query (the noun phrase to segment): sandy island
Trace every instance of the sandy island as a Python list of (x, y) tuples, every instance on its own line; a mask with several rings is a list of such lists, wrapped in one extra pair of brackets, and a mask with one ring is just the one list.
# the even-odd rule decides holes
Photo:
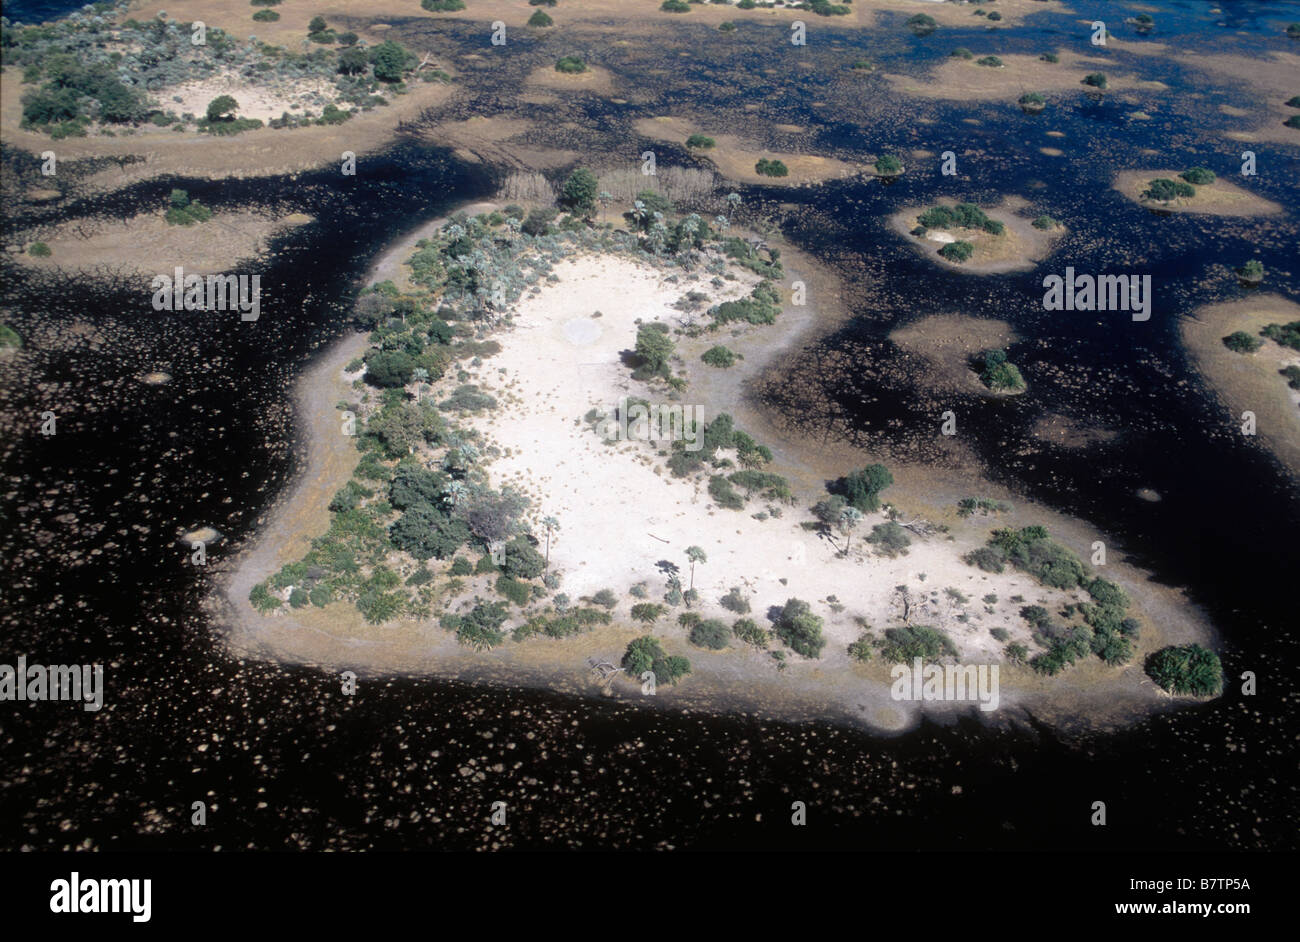
[[(1269, 323), (1289, 323), (1300, 319), (1300, 305), (1274, 294), (1201, 307), (1181, 320), (1182, 338), (1197, 368), (1225, 404), (1225, 428), (1238, 435), (1244, 411), (1255, 413), (1259, 437), (1293, 474), (1300, 478), (1300, 390), (1292, 390), (1279, 371), (1290, 365), (1300, 366), (1300, 352), (1259, 336), (1259, 331)], [(1255, 353), (1237, 353), (1224, 345), (1223, 337), (1241, 330), (1263, 341)]]
[[(1029, 204), (1019, 197), (1006, 198), (998, 207), (981, 207), (988, 217), (1003, 224), (1006, 230), (998, 236), (983, 230), (965, 228), (931, 229), (921, 236), (911, 234), (919, 225), (918, 216), (932, 205), (953, 206), (957, 201), (947, 197), (925, 205), (906, 207), (891, 216), (889, 222), (892, 228), (936, 264), (968, 274), (984, 275), (1029, 270), (1050, 253), (1052, 244), (1067, 230), (1061, 224), (1047, 230), (1034, 228), (1031, 217), (1023, 215)], [(943, 246), (955, 241), (969, 242), (973, 247), (973, 254), (964, 262), (949, 261), (939, 253)]]
[[(773, 448), (772, 470), (788, 478), (797, 499), (778, 516), (755, 517), (764, 504), (754, 499), (742, 513), (718, 508), (698, 481), (670, 477), (656, 446), (641, 441), (605, 443), (581, 419), (592, 407), (607, 411), (625, 395), (646, 395), (619, 357), (633, 342), (637, 319), (679, 324), (683, 315), (671, 306), (688, 290), (704, 291), (713, 299), (742, 295), (755, 278), (747, 273), (715, 290), (702, 273), (667, 281), (663, 269), (620, 255), (580, 255), (556, 264), (557, 282), (518, 302), (511, 328), (494, 334), (503, 350), (470, 371), (471, 380), (498, 398), (502, 407), (471, 420), (502, 453), (487, 466), (494, 486), (514, 482), (532, 496), (531, 522), (554, 515), (562, 525), (551, 546), (551, 568), (563, 572), (562, 590), (574, 599), (608, 588), (620, 596), (612, 624), (565, 640), (534, 638), (475, 653), (431, 620), (367, 625), (350, 602), (258, 615), (247, 602), (249, 588), (301, 553), (328, 525), (327, 499), (348, 479), (359, 455), (340, 429), (335, 403), (353, 391), (344, 367), (366, 342), (356, 335), (330, 351), (300, 381), (297, 392), (306, 449), (303, 471), (231, 569), (220, 616), (237, 651), (333, 670), (426, 675), (538, 686), (590, 696), (601, 692), (589, 675), (588, 658), (617, 662), (629, 639), (651, 632), (669, 652), (689, 656), (694, 672), (676, 687), (660, 689), (655, 704), (715, 710), (750, 710), (771, 716), (856, 722), (884, 732), (909, 728), (925, 711), (943, 717), (969, 713), (974, 704), (894, 702), (885, 662), (855, 663), (845, 651), (868, 623), (877, 632), (895, 621), (895, 585), (909, 585), (921, 610), (912, 620), (945, 629), (967, 662), (997, 663), (1003, 644), (989, 633), (995, 627), (1029, 644), (1019, 604), (1054, 606), (1086, 596), (1047, 588), (1022, 572), (985, 573), (960, 561), (996, 525), (1021, 525), (1052, 517), (1039, 508), (1031, 519), (968, 521), (953, 533), (914, 539), (908, 553), (892, 559), (872, 552), (863, 537), (884, 515), (868, 514), (845, 556), (828, 539), (798, 526), (824, 491), (826, 448), (813, 453), (749, 420), (753, 410), (737, 401), (749, 380), (773, 365), (791, 341), (827, 328), (815, 307), (786, 307), (775, 326), (740, 327), (678, 342), (679, 368), (690, 380), (681, 402), (702, 405), (708, 418), (725, 409)], [(1022, 715), (1020, 707), (1068, 724), (1121, 722), (1174, 701), (1147, 681), (1139, 665), (1146, 653), (1164, 644), (1206, 640), (1213, 633), (1199, 613), (1173, 595), (1147, 591), (1143, 574), (1114, 563), (1105, 572), (1130, 593), (1144, 632), (1134, 659), (1115, 669), (1094, 658), (1053, 679), (1002, 663), (1000, 720)], [(735, 642), (718, 653), (689, 645), (672, 612), (650, 629), (631, 623), (629, 588), (646, 582), (655, 601), (665, 588), (655, 563), (667, 558), (686, 568), (685, 547), (704, 547), (709, 560), (695, 569), (700, 615), (734, 621), (718, 600), (738, 586), (760, 624), (768, 607), (792, 597), (806, 599), (824, 620), (825, 651), (814, 661), (787, 652), (788, 668), (780, 671), (769, 653)], [(729, 371), (701, 364), (699, 353), (721, 342), (745, 357)], [(378, 260), (374, 275), (390, 274), (420, 234), (412, 233)], [(490, 577), (472, 577), (455, 610), (476, 593), (491, 599)], [(608, 695), (642, 700), (637, 686), (616, 681)], [(810, 261), (785, 248), (789, 278)], [(1086, 544), (1067, 541), (1086, 559)], [(842, 474), (865, 461), (837, 465)]]
[(1145, 200), (1141, 196), (1152, 180), (1162, 178), (1178, 181), (1183, 170), (1137, 170), (1120, 172), (1114, 180), (1113, 188), (1140, 205), (1159, 212), (1173, 212), (1227, 216), (1255, 216), (1276, 214), (1283, 211), (1280, 206), (1220, 177), (1209, 185), (1195, 185), (1195, 196), (1188, 198), (1178, 198), (1168, 203)]

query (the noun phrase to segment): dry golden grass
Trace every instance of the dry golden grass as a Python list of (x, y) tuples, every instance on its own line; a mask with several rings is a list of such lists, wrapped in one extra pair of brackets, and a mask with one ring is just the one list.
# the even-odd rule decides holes
[(1224, 216), (1252, 216), (1277, 214), (1282, 211), (1280, 206), (1220, 177), (1212, 184), (1195, 186), (1196, 195), (1190, 198), (1180, 198), (1168, 204), (1143, 200), (1141, 195), (1152, 179), (1163, 178), (1177, 180), (1182, 170), (1159, 169), (1153, 170), (1124, 171), (1117, 175), (1112, 187), (1136, 203), (1163, 211)]

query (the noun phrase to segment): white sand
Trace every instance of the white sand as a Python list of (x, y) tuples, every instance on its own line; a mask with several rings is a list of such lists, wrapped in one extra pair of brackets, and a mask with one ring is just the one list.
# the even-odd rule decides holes
[[(634, 346), (637, 318), (675, 324), (682, 315), (670, 306), (689, 290), (706, 291), (716, 300), (746, 294), (752, 282), (729, 282), (720, 296), (706, 282), (668, 284), (656, 269), (613, 256), (567, 259), (554, 269), (560, 281), (519, 302), (513, 330), (496, 335), (504, 350), (486, 361), (474, 380), (500, 398), (498, 410), (473, 421), (505, 454), (489, 466), (494, 485), (511, 483), (534, 498), (534, 524), (546, 515), (558, 517), (562, 528), (552, 541), (551, 564), (565, 573), (562, 590), (574, 599), (607, 587), (625, 597), (616, 614), (625, 616), (629, 586), (648, 581), (651, 600), (660, 601), (666, 584), (655, 563), (665, 558), (679, 565), (684, 588), (691, 583), (685, 548), (700, 545), (709, 557), (694, 573), (703, 615), (735, 620), (717, 601), (733, 586), (743, 586), (760, 626), (768, 608), (795, 596), (809, 602), (824, 619), (828, 646), (842, 650), (862, 632), (852, 616), (864, 616), (878, 631), (895, 622), (895, 586), (909, 584), (914, 596), (938, 592), (911, 620), (947, 629), (965, 659), (1000, 660), (1002, 645), (987, 629), (1000, 626), (1028, 645), (1029, 630), (1017, 613), (1021, 604), (1062, 601), (1071, 596), (1044, 588), (1022, 573), (986, 574), (960, 561), (960, 555), (974, 547), (950, 542), (943, 535), (914, 539), (909, 554), (892, 560), (872, 554), (864, 538), (883, 514), (868, 515), (853, 537), (850, 557), (837, 557), (838, 547), (797, 524), (812, 517), (805, 509), (824, 493), (800, 493), (779, 519), (754, 520), (766, 503), (756, 497), (741, 512), (717, 508), (701, 481), (673, 478), (656, 452), (669, 447), (638, 441), (607, 444), (580, 418), (593, 407), (610, 414), (621, 396), (640, 396), (654, 403), (667, 401), (632, 378), (619, 353)], [(985, 613), (980, 598), (990, 592), (1000, 596), (993, 615)], [(969, 596), (969, 604), (957, 604), (942, 591), (950, 586)], [(834, 595), (846, 609), (837, 615), (824, 600)], [(704, 413), (709, 420), (727, 404), (709, 403)], [(969, 624), (955, 620), (964, 610), (972, 613)], [(689, 386), (680, 401), (695, 406)], [(1019, 593), (1024, 603), (1008, 601)], [(710, 369), (696, 362), (689, 369)]]

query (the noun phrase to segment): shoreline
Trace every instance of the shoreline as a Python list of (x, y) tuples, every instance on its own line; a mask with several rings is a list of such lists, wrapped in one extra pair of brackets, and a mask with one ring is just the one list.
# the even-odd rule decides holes
[[(617, 617), (612, 625), (570, 639), (511, 642), (483, 653), (459, 645), (454, 635), (432, 624), (356, 630), (361, 620), (308, 609), (272, 617), (259, 616), (247, 601), (248, 589), (284, 563), (301, 557), (312, 537), (328, 528), (328, 499), (348, 480), (361, 455), (339, 434), (333, 403), (351, 391), (341, 367), (367, 346), (367, 334), (354, 334), (336, 343), (297, 381), (294, 394), (306, 452), (298, 472), (224, 573), (216, 610), (228, 643), (242, 654), (326, 670), (352, 670), (364, 676), (419, 676), (540, 688), (569, 695), (601, 697), (600, 686), (589, 677), (588, 656), (616, 663), (627, 640), (648, 632)], [(721, 652), (687, 648), (695, 670), (680, 686), (660, 689), (658, 705), (723, 713), (748, 712), (776, 719), (842, 722), (888, 735), (914, 728), (923, 717), (952, 719), (978, 710), (975, 702), (895, 702), (889, 695), (888, 665), (878, 658), (865, 665), (850, 661), (841, 639), (831, 636), (820, 660), (790, 662), (797, 669), (779, 672), (767, 653), (734, 643)], [(1116, 671), (1099, 662), (1076, 664), (1067, 676), (1043, 679), (1028, 668), (1002, 663), (1001, 711), (984, 722), (1017, 723), (1031, 716), (1064, 727), (1119, 727), (1185, 700), (1141, 691), (1147, 682), (1136, 660)], [(793, 471), (792, 484), (815, 482), (825, 473), (828, 458), (841, 469), (862, 464), (862, 451), (846, 446), (810, 448), (807, 442), (776, 432), (747, 393), (790, 349), (836, 328), (847, 315), (834, 291), (826, 306), (810, 305), (797, 315), (788, 306), (779, 321), (781, 337), (769, 339), (766, 328), (748, 329), (734, 347), (757, 346), (758, 353), (740, 370), (710, 370), (679, 350), (693, 365), (690, 390), (698, 393), (716, 375), (732, 374), (711, 388), (738, 393), (722, 407), (771, 446), (783, 474)], [(1203, 616), (1189, 618), (1188, 605), (1176, 589), (1160, 599), (1138, 573), (1116, 562), (1105, 573), (1134, 594), (1136, 610), (1147, 616), (1144, 651), (1153, 639), (1166, 643), (1214, 637)], [(384, 250), (370, 270), (370, 281), (397, 270), (418, 240), (446, 221), (444, 216), (417, 227)], [(955, 515), (950, 505), (934, 505), (933, 476), (907, 487), (914, 470), (908, 467), (897, 491), (909, 509), (922, 500), (936, 521)], [(783, 245), (788, 279), (805, 274), (814, 286), (833, 284), (815, 261)], [(1030, 515), (1009, 515), (1020, 526), (1049, 516), (1055, 532), (1062, 518), (1035, 507)], [(613, 696), (640, 699), (638, 686), (619, 681)], [(676, 628), (662, 638), (672, 650), (686, 647)], [(1024, 573), (1012, 573), (1038, 596), (1047, 591)], [(1078, 534), (1092, 528), (1077, 520), (1066, 543), (1080, 546)], [(971, 492), (975, 486), (964, 478), (947, 483), (956, 492)], [(682, 343), (707, 346), (724, 338), (717, 335)], [(935, 546), (917, 545), (918, 558)], [(988, 579), (972, 568), (966, 578)], [(725, 520), (745, 525), (741, 514)], [(973, 517), (969, 524), (995, 523)], [(501, 335), (508, 345), (514, 331)]]

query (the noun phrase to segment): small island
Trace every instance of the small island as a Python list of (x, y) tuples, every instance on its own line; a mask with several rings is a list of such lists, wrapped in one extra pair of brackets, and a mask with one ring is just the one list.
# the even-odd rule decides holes
[(1053, 218), (1041, 215), (1031, 220), (1011, 210), (1026, 208), (1022, 201), (1009, 201), (996, 208), (984, 209), (974, 204), (942, 200), (928, 207), (904, 209), (890, 217), (892, 227), (933, 260), (946, 267), (972, 274), (989, 274), (1027, 269), (1047, 255), (1053, 242), (1065, 231)]
[(1269, 215), (1281, 212), (1280, 206), (1216, 175), (1213, 171), (1203, 167), (1193, 167), (1183, 170), (1125, 171), (1116, 177), (1112, 187), (1140, 205), (1160, 213), (1195, 213), (1224, 216), (1252, 216)]

